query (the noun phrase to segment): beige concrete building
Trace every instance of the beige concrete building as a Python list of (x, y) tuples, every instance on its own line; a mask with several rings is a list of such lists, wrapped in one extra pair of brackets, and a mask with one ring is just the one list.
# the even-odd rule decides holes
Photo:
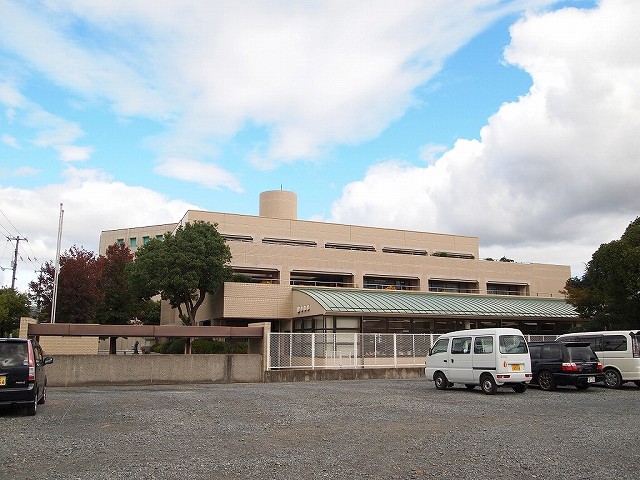
[[(461, 327), (516, 326), (526, 333), (556, 333), (568, 330), (578, 319), (572, 307), (566, 303), (561, 293), (570, 274), (570, 266), (480, 260), (478, 237), (297, 220), (297, 194), (286, 191), (270, 191), (261, 193), (259, 216), (189, 210), (178, 223), (104, 231), (100, 238), (100, 253), (104, 254), (109, 244), (124, 243), (133, 250), (181, 224), (196, 221), (212, 222), (228, 242), (232, 255), (231, 264), (235, 272), (244, 274), (251, 280), (246, 283), (226, 283), (223, 289), (203, 304), (198, 313), (198, 319), (202, 324), (221, 325), (244, 325), (258, 321), (271, 321), (273, 331), (364, 332), (430, 332), (439, 333)], [(163, 307), (162, 323), (177, 322), (177, 312)]]

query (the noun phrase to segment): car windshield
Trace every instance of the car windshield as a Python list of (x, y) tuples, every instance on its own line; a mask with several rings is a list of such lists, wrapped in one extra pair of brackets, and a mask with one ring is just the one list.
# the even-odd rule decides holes
[(569, 362), (581, 362), (598, 361), (598, 358), (590, 346), (574, 346), (568, 345), (566, 346), (569, 356)]
[(528, 353), (527, 344), (523, 336), (515, 335), (500, 335), (499, 340), (499, 349), (500, 353), (517, 354), (524, 354)]
[(0, 342), (0, 365), (9, 367), (14, 366), (19, 366), (24, 365), (25, 361), (27, 361), (27, 344), (24, 342)]

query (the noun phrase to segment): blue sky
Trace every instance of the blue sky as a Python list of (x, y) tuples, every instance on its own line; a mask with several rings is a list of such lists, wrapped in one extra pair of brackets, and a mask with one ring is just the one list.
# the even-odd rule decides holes
[[(0, 231), (4, 237), (27, 237), (20, 248), (18, 286), (24, 289), (41, 263), (55, 257), (59, 203), (65, 207), (62, 249), (78, 244), (95, 251), (101, 230), (174, 222), (189, 208), (257, 215), (260, 191), (284, 188), (298, 194), (298, 217), (307, 219), (479, 236), (482, 257), (505, 255), (517, 261), (568, 264), (577, 276), (599, 244), (617, 238), (640, 211), (640, 147), (636, 138), (640, 121), (640, 46), (633, 19), (640, 18), (640, 4), (631, 0), (578, 1), (524, 0), (513, 1), (347, 2), (158, 2), (117, 0), (9, 1), (0, 2)], [(15, 242), (0, 243), (0, 267), (10, 267)], [(2, 270), (0, 285), (11, 284), (10, 270)]]

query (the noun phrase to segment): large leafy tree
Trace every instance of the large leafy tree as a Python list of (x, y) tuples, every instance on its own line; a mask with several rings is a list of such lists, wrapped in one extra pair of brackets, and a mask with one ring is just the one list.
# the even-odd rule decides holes
[(580, 278), (575, 277), (568, 280), (566, 286), (569, 302), (575, 306), (581, 317), (589, 320), (585, 326), (589, 329), (615, 329), (640, 328), (640, 216), (629, 225), (620, 239), (601, 245), (587, 265), (584, 275)]
[(135, 256), (125, 244), (113, 244), (107, 248), (106, 255), (98, 257), (98, 277), (97, 284), (100, 297), (96, 309), (96, 322), (103, 324), (127, 324), (137, 321), (146, 324), (159, 324), (160, 318), (160, 302), (152, 300), (144, 300), (135, 295), (129, 283), (126, 273), (127, 266), (133, 262)]
[[(81, 247), (73, 246), (60, 256), (60, 270), (58, 280), (58, 290), (56, 308), (56, 322), (73, 323), (91, 323), (95, 321), (96, 308), (100, 299), (100, 293), (98, 289), (99, 268), (98, 259), (94, 253)], [(38, 321), (47, 322), (51, 321), (51, 316), (55, 267), (53, 262), (49, 261), (42, 267), (36, 280), (29, 283), (30, 297), (38, 309)]]
[(133, 261), (134, 255), (126, 245), (113, 244), (107, 248), (106, 255), (98, 257), (97, 264), (98, 272), (97, 285), (99, 297), (96, 307), (96, 322), (103, 324), (128, 324), (142, 309), (141, 302), (133, 294), (127, 280), (125, 270), (127, 265)]
[(226, 281), (232, 278), (232, 270), (229, 264), (231, 257), (230, 249), (214, 225), (206, 222), (193, 222), (180, 227), (173, 233), (166, 233), (163, 240), (154, 239), (137, 250), (135, 261), (129, 265), (127, 270), (129, 281), (140, 297), (148, 299), (160, 293), (162, 299), (168, 300), (173, 308), (177, 308), (181, 319), (186, 324), (195, 325), (197, 311), (204, 301), (206, 294), (213, 294)]
[(2, 288), (0, 291), (0, 337), (6, 337), (15, 330), (19, 328), (20, 321), (20, 317), (27, 316), (30, 311), (30, 306), (27, 294), (20, 293), (11, 288)]
[[(133, 261), (133, 254), (126, 246), (114, 244), (107, 249), (106, 255), (97, 257), (94, 253), (75, 246), (61, 254), (58, 293), (56, 313), (56, 321), (60, 323), (83, 323), (126, 324), (137, 318), (141, 323), (158, 324), (160, 319), (159, 302), (151, 300), (145, 301), (135, 296), (128, 283), (125, 267)], [(36, 307), (38, 321), (49, 323), (51, 316), (54, 276), (54, 264), (48, 261), (41, 269), (36, 280), (30, 283), (30, 298)]]

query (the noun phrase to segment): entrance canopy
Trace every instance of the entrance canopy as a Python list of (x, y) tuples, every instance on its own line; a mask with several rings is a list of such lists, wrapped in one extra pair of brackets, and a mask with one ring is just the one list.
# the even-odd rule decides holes
[(563, 299), (513, 296), (499, 296), (382, 290), (358, 290), (335, 288), (330, 289), (322, 288), (294, 287), (293, 308), (294, 318), (311, 314), (337, 314), (341, 313), (403, 315), (490, 317), (513, 318), (553, 318), (578, 319), (578, 314), (573, 307)]

